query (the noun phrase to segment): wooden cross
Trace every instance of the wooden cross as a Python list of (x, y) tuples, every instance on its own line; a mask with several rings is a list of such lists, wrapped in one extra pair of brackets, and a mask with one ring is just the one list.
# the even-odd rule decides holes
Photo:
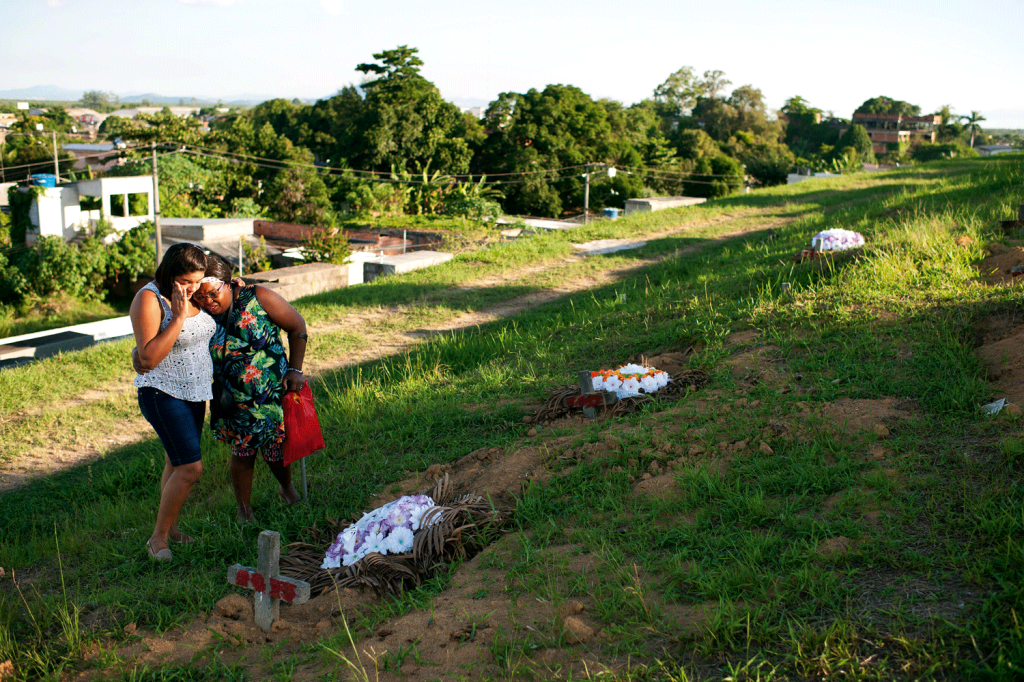
[(618, 396), (614, 393), (603, 391), (593, 391), (593, 378), (590, 371), (579, 371), (578, 378), (581, 395), (568, 397), (563, 400), (566, 407), (581, 407), (585, 416), (596, 419), (598, 413), (598, 409), (618, 403)]
[(293, 604), (299, 604), (308, 601), (310, 596), (310, 586), (308, 582), (280, 576), (279, 570), (280, 550), (280, 534), (274, 531), (265, 530), (261, 532), (258, 538), (258, 552), (257, 569), (236, 564), (228, 567), (227, 580), (230, 584), (255, 590), (255, 622), (264, 632), (269, 632), (274, 621), (280, 617), (280, 600)]

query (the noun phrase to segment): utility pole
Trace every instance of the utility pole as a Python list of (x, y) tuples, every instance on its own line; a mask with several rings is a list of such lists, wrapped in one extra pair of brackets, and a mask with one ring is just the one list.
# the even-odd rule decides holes
[(244, 276), (244, 252), (243, 245), (245, 241), (245, 236), (239, 236), (238, 256), (239, 262), (239, 276), (240, 278)]
[(590, 174), (590, 164), (586, 164), (585, 183), (585, 212), (584, 216), (585, 220), (584, 223), (585, 225), (589, 224), (589, 196)]
[(60, 180), (59, 166), (58, 161), (58, 155), (56, 137), (56, 130), (52, 131), (54, 162), (54, 173), (58, 181)]
[(162, 253), (162, 239), (160, 219), (160, 207), (157, 166), (157, 159), (155, 151), (155, 142), (151, 142), (153, 189), (154, 209), (154, 218), (156, 249), (156, 258), (155, 262), (158, 266), (160, 262)]

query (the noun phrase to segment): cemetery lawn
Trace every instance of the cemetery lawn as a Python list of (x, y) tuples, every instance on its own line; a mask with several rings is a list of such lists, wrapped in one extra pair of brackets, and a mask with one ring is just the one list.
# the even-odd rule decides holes
[[(283, 508), (263, 464), (258, 466), (253, 503), (262, 526), (236, 524), (224, 446), (204, 441), (205, 470), (180, 519), (197, 544), (175, 545), (172, 565), (148, 563), (144, 548), (155, 514), (162, 449), (134, 405), (127, 343), (114, 343), (0, 372), (0, 462), (92, 447), (93, 460), (0, 493), (0, 679), (214, 680), (219, 679), (501, 680), (514, 679), (708, 680), (859, 679), (1020, 679), (1024, 672), (1024, 448), (1019, 409), (988, 417), (977, 408), (1002, 393), (975, 350), (995, 327), (1011, 339), (1023, 311), (1018, 288), (982, 283), (977, 267), (990, 244), (1019, 245), (997, 225), (1024, 204), (1024, 158), (1010, 155), (814, 181), (507, 243), (460, 256), (443, 266), (303, 299), (296, 304), (309, 323), (314, 390), (328, 449), (309, 458), (310, 503)], [(228, 613), (226, 567), (233, 563), (256, 565), (256, 537), (262, 528), (278, 530), (285, 545), (405, 492), (423, 492), (436, 472), (516, 510), (507, 536), (396, 599), (344, 592), (321, 597), (306, 608), (282, 606), (285, 625), (265, 637)], [(525, 423), (553, 390), (587, 371), (692, 348), (689, 365), (710, 372), (710, 384), (675, 403), (655, 401), (629, 417)], [(815, 232), (835, 227), (860, 231), (868, 245), (855, 255), (793, 263)], [(582, 259), (571, 243), (605, 238), (646, 239), (643, 248)]]

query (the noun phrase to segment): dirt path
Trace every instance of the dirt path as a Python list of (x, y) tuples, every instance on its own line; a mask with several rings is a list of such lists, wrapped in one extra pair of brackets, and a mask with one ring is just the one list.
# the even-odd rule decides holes
[[(617, 265), (598, 270), (578, 279), (567, 278), (556, 287), (544, 289), (504, 301), (480, 310), (456, 315), (423, 328), (408, 330), (387, 323), (416, 307), (391, 306), (349, 314), (340, 323), (310, 328), (310, 333), (320, 335), (359, 328), (367, 343), (364, 348), (325, 357), (307, 355), (306, 366), (312, 376), (325, 372), (403, 353), (437, 335), (470, 328), (514, 315), (559, 299), (565, 296), (621, 280), (667, 258), (696, 253), (708, 244), (734, 239), (750, 233), (779, 227), (794, 220), (768, 214), (754, 225), (725, 232), (681, 251), (644, 259), (626, 266)], [(0, 465), (0, 492), (18, 488), (41, 476), (49, 475), (96, 460), (112, 450), (153, 437), (148, 424), (139, 416), (105, 429), (91, 430), (88, 439), (63, 443), (56, 437), (39, 439), (20, 455)], [(59, 406), (36, 410), (19, 416), (19, 422), (46, 418), (56, 413), (65, 413), (93, 405), (132, 399), (133, 388), (130, 379), (123, 379), (71, 399)], [(578, 255), (560, 260), (514, 270), (505, 275), (487, 277), (462, 283), (458, 288), (473, 287), (482, 288), (512, 285), (544, 272), (557, 272), (583, 260), (586, 256)], [(712, 220), (635, 237), (637, 241), (650, 241), (757, 215), (755, 210), (724, 215)], [(60, 430), (60, 420), (51, 429)]]

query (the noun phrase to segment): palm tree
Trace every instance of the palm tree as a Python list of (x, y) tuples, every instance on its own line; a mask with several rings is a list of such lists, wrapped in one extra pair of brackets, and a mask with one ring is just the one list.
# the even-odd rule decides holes
[(979, 123), (986, 120), (979, 111), (973, 111), (972, 109), (970, 116), (961, 116), (960, 118), (966, 121), (968, 129), (971, 131), (970, 147), (973, 148), (976, 132), (981, 130)]

